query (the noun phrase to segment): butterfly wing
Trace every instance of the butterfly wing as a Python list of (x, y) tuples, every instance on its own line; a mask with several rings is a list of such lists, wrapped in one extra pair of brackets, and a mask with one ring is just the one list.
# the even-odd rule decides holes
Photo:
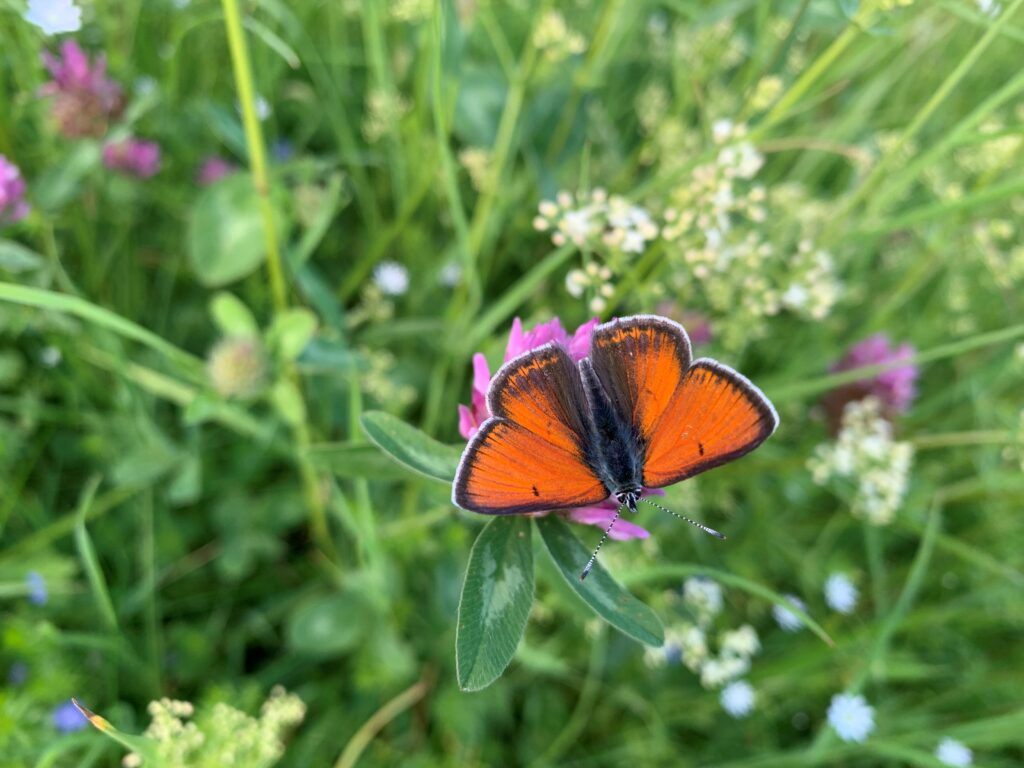
[(585, 412), (586, 403), (578, 370), (563, 348), (552, 343), (507, 362), (493, 379), (488, 392), (488, 404), (493, 416), (485, 422), (466, 448), (456, 474), (452, 499), (458, 507), (487, 514), (511, 514), (590, 505), (606, 499), (609, 493), (587, 462), (588, 435)]
[(644, 466), (644, 484), (650, 487), (664, 487), (745, 455), (757, 447), (774, 432), (778, 424), (777, 412), (762, 392), (742, 375), (727, 366), (710, 359), (698, 359), (692, 364), (647, 443)]
[(668, 319), (654, 316), (637, 316), (604, 324), (595, 330), (590, 354), (594, 369), (618, 414), (635, 429), (644, 448), (643, 484), (647, 487), (664, 487), (744, 455), (760, 445), (777, 427), (778, 417), (770, 402), (752, 383), (736, 371), (713, 360), (703, 359), (691, 362), (691, 346), (683, 328)]
[(659, 316), (639, 315), (606, 323), (596, 328), (592, 337), (590, 360), (606, 394), (621, 419), (635, 428), (642, 443), (648, 442), (684, 378), (692, 360), (690, 342), (682, 326)]

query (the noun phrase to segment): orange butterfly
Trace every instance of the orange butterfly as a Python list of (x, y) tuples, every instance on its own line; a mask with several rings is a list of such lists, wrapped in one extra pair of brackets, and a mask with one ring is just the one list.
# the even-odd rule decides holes
[[(692, 360), (691, 346), (684, 327), (662, 316), (638, 315), (603, 324), (594, 329), (589, 356), (576, 365), (563, 347), (552, 342), (506, 362), (491, 382), (486, 398), (492, 417), (486, 420), (466, 447), (454, 480), (452, 501), (461, 508), (485, 514), (515, 514), (593, 505), (612, 496), (633, 513), (644, 489), (665, 487), (747, 454), (769, 437), (778, 426), (778, 415), (769, 400), (746, 378), (727, 366), (707, 358)], [(584, 579), (596, 559), (597, 549), (580, 577)], [(716, 536), (722, 535), (700, 524), (693, 523)], [(604, 536), (619, 518), (617, 512)]]

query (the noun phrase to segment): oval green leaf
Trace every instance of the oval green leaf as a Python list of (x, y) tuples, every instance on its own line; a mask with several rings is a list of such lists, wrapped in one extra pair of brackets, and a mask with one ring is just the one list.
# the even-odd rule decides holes
[(495, 681), (508, 666), (524, 633), (534, 595), (534, 569), (529, 521), (522, 516), (495, 517), (482, 530), (471, 551), (459, 606), (456, 640), (456, 657), (457, 677), (461, 689), (467, 691), (481, 690)]
[(462, 447), (443, 444), (398, 418), (380, 411), (368, 411), (361, 416), (361, 425), (368, 438), (396, 462), (427, 477), (448, 483), (453, 481), (462, 452)]
[(543, 541), (554, 563), (570, 586), (596, 613), (625, 634), (647, 645), (658, 647), (664, 644), (664, 628), (656, 613), (630, 593), (610, 576), (598, 560), (585, 581), (580, 581), (580, 574), (592, 554), (573, 533), (563, 519), (550, 515), (535, 520)]
[(188, 255), (191, 266), (201, 284), (207, 287), (222, 286), (247, 276), (258, 268), (265, 257), (265, 239), (258, 197), (250, 177), (245, 174), (231, 174), (205, 189), (196, 199), (191, 216), (188, 239)]

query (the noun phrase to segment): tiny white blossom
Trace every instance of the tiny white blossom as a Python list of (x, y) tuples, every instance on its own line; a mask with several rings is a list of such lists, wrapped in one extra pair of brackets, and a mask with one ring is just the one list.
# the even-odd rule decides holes
[(731, 683), (723, 689), (720, 695), (720, 702), (724, 710), (731, 716), (735, 718), (744, 718), (754, 709), (756, 695), (752, 686), (744, 680), (738, 680)]
[(723, 604), (723, 597), (721, 587), (714, 580), (704, 577), (691, 577), (685, 581), (683, 586), (684, 596), (684, 601), (697, 612), (700, 617), (713, 617), (721, 611)]
[(45, 34), (50, 35), (78, 31), (81, 27), (81, 20), (82, 10), (71, 0), (29, 0), (27, 10), (24, 16), (25, 20), (41, 28)]
[(825, 583), (824, 590), (825, 599), (830, 608), (845, 615), (851, 613), (856, 606), (858, 598), (858, 591), (856, 587), (844, 573), (834, 573), (829, 576)]
[(721, 636), (720, 645), (722, 653), (743, 657), (749, 657), (759, 652), (760, 648), (759, 639), (756, 632), (750, 624), (745, 624), (737, 629), (728, 631)]
[(936, 758), (943, 764), (957, 768), (962, 768), (973, 765), (973, 755), (972, 750), (957, 740), (947, 737), (942, 739), (935, 751)]
[[(787, 608), (779, 605), (775, 605), (772, 610), (772, 614), (779, 626), (784, 630), (788, 632), (795, 632), (800, 630), (804, 627), (804, 623), (797, 615)], [(791, 594), (785, 594), (786, 599), (801, 609), (806, 611), (806, 606), (804, 602), (797, 597)]]
[(62, 361), (62, 354), (60, 349), (51, 345), (48, 345), (40, 350), (39, 359), (41, 364), (47, 368), (54, 368)]
[(837, 694), (832, 698), (828, 711), (828, 721), (842, 741), (853, 742), (863, 742), (874, 729), (874, 708), (868, 705), (863, 695)]
[(459, 263), (452, 261), (443, 265), (438, 275), (438, 279), (441, 285), (445, 287), (451, 288), (455, 286), (460, 282), (462, 275), (462, 267)]
[(992, 17), (998, 16), (1002, 10), (1002, 4), (993, 0), (976, 0), (976, 4), (978, 8), (982, 13)]
[(386, 295), (397, 296), (404, 294), (409, 288), (409, 277), (407, 269), (402, 265), (396, 262), (387, 261), (379, 263), (374, 271), (373, 278), (379, 289)]

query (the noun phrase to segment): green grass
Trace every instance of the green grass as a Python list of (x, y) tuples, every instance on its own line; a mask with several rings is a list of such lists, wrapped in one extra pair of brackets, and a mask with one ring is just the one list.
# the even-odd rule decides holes
[[(1018, 766), (1024, 759), (1021, 503), (1024, 498), (1024, 298), (1024, 114), (1020, 107), (1024, 0), (1008, 0), (991, 16), (971, 0), (920, 1), (896, 10), (872, 0), (481, 2), (130, 1), (91, 4), (82, 31), (51, 39), (23, 20), (20, 0), (0, 0), (0, 153), (22, 170), (33, 211), (23, 222), (0, 224), (0, 677), (0, 765), (115, 766), (125, 749), (93, 730), (59, 735), (50, 713), (73, 695), (129, 740), (148, 726), (147, 702), (165, 697), (195, 702), (201, 724), (213, 733), (217, 701), (254, 714), (276, 684), (306, 703), (303, 723), (286, 732), (280, 765), (495, 765), (936, 766), (935, 747), (947, 735), (968, 744), (978, 766)], [(600, 587), (644, 619), (652, 608), (670, 637), (693, 613), (679, 595), (683, 579), (710, 575), (725, 592), (717, 630), (753, 625), (763, 645), (745, 676), (758, 693), (754, 712), (735, 720), (687, 666), (661, 663), (572, 582), (572, 531), (589, 553), (601, 532), (585, 526), (542, 526), (559, 546), (488, 534), (498, 556), (536, 566), (535, 595), (521, 642), (504, 669), (526, 611), (520, 602), (501, 658), (489, 658), (485, 634), (460, 636), (483, 659), (471, 694), (460, 690), (454, 653), (463, 576), (485, 517), (452, 508), (449, 483), (461, 445), (456, 406), (470, 401), (472, 354), (483, 351), (495, 371), (514, 317), (529, 327), (558, 315), (570, 331), (589, 317), (674, 312), (691, 328), (707, 320), (712, 338), (697, 349), (749, 375), (779, 407), (781, 429), (751, 456), (668, 490), (667, 505), (727, 533), (721, 543), (649, 508), (637, 520), (652, 538), (602, 547)], [(874, 526), (851, 515), (854, 481), (816, 485), (806, 462), (831, 438), (821, 397), (880, 368), (830, 373), (850, 346), (877, 332), (915, 345), (919, 394), (893, 431), (916, 448), (907, 490), (890, 525)], [(603, 188), (643, 207), (664, 227), (667, 210), (704, 211), (694, 176), (723, 163), (713, 134), (723, 118), (744, 126), (765, 165), (733, 179), (732, 228), (722, 236), (736, 260), (705, 275), (692, 228), (674, 240), (661, 234), (633, 255), (592, 238), (579, 248), (533, 226), (541, 201)], [(135, 135), (161, 143), (162, 171), (142, 181), (103, 168), (100, 140), (62, 137), (38, 88), (49, 78), (38, 57), (65, 38), (106, 56), (127, 104), (105, 138)], [(831, 697), (860, 692), (874, 708), (876, 728), (864, 744), (842, 742), (825, 721)], [(257, 349), (249, 392), (227, 395), (247, 372), (211, 359), (211, 349), (232, 334)], [(861, 599), (848, 617), (828, 609), (821, 586), (837, 570), (853, 578)], [(246, 172), (204, 190), (195, 180), (201, 159), (217, 153)], [(771, 614), (798, 595), (814, 630), (784, 633)], [(389, 297), (372, 276), (382, 261), (404, 265), (410, 289)], [(610, 271), (573, 296), (565, 278), (589, 265)], [(820, 313), (781, 295), (796, 281), (823, 303)], [(29, 601), (31, 571), (46, 580), (46, 604)], [(538, 48), (558, 8), (568, 29)], [(773, 248), (767, 256), (745, 251), (747, 235)], [(476, 560), (473, 583), (488, 586), (485, 561)], [(473, 608), (500, 623), (500, 604)], [(255, 96), (272, 108), (261, 122)]]

